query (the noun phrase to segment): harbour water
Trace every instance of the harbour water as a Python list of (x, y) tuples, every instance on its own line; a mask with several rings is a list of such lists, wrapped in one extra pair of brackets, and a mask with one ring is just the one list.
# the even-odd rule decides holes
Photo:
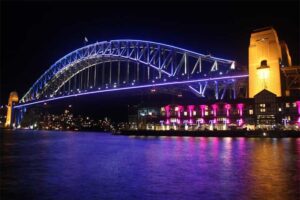
[(299, 199), (300, 193), (300, 138), (241, 138), (189, 137), (163, 136), (159, 137), (149, 136), (115, 136), (107, 133), (85, 132), (29, 131), (18, 131), (0, 132), (0, 200), (13, 199), (48, 199), (63, 200), (70, 199), (74, 200), (91, 199), (214, 199), (270, 199), (274, 200)]

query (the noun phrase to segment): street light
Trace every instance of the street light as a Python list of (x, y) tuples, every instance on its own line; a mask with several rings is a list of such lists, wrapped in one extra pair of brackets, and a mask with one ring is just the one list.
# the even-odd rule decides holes
[(264, 85), (264, 89), (267, 89), (266, 79), (270, 78), (269, 77), (270, 72), (270, 68), (267, 64), (267, 60), (263, 60), (262, 62), (261, 60), (261, 66), (257, 68), (258, 72), (258, 74), (259, 78), (263, 80)]

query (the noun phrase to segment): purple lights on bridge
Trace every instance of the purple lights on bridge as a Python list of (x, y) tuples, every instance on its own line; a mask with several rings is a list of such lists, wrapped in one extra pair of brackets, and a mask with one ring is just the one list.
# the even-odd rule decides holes
[(129, 87), (125, 87), (106, 89), (100, 90), (79, 92), (74, 94), (68, 94), (64, 96), (59, 96), (46, 99), (33, 101), (25, 103), (21, 103), (15, 106), (14, 107), (14, 108), (18, 108), (27, 107), (33, 105), (57, 100), (62, 99), (79, 96), (94, 94), (100, 93), (113, 92), (129, 90), (140, 89), (158, 87), (176, 85), (185, 85), (191, 83), (207, 82), (211, 81), (220, 80), (228, 80), (235, 79), (246, 78), (249, 76), (247, 75), (236, 75), (232, 76), (226, 76), (211, 78), (206, 78), (191, 80), (178, 81), (174, 81), (162, 83), (156, 83), (144, 85), (133, 86)]
[[(20, 102), (25, 103), (50, 98), (66, 91), (64, 85), (69, 84), (69, 92), (70, 88), (84, 90), (95, 87), (97, 82), (97, 65), (106, 63), (110, 63), (110, 74), (105, 74), (105, 68), (98, 69), (104, 74), (100, 78), (103, 83), (96, 86), (103, 85), (107, 89), (112, 87), (116, 87), (120, 88), (120, 79), (133, 87), (136, 85), (136, 80), (143, 79), (142, 83), (146, 85), (150, 83), (154, 83), (158, 80), (163, 80), (163, 82), (168, 82), (180, 79), (188, 80), (193, 76), (198, 78), (203, 77), (211, 77), (209, 72), (215, 72), (222, 68), (224, 71), (220, 71), (217, 75), (222, 75), (226, 71), (227, 76), (236, 74), (235, 69), (235, 61), (223, 59), (198, 53), (174, 46), (150, 41), (126, 39), (121, 40), (117, 40), (98, 42), (85, 46), (70, 53), (60, 59), (51, 66), (33, 85), (22, 98)], [(76, 81), (72, 82), (78, 73), (88, 75), (83, 79), (86, 84), (82, 85), (82, 77), (78, 89)], [(131, 74), (133, 70), (129, 70), (136, 67), (130, 67), (129, 63), (134, 63), (141, 66), (136, 74)], [(112, 64), (118, 61), (118, 70), (113, 70)], [(94, 69), (95, 73), (91, 77), (89, 74), (89, 69)], [(120, 62), (126, 62), (127, 66), (120, 67)], [(147, 78), (141, 75), (147, 71)], [(88, 83), (93, 79), (93, 84)], [(126, 72), (121, 70), (126, 68)], [(86, 71), (88, 73), (80, 73)], [(215, 73), (212, 77), (216, 77)]]

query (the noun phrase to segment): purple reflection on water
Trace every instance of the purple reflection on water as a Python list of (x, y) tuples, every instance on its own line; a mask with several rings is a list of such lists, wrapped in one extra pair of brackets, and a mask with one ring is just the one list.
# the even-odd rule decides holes
[(0, 153), (0, 185), (1, 199), (156, 199), (297, 199), (299, 195), (300, 153), (300, 139), (271, 139), (237, 138), (173, 137), (141, 137), (113, 136), (108, 134), (96, 133), (34, 132), (22, 132), (1, 134)]

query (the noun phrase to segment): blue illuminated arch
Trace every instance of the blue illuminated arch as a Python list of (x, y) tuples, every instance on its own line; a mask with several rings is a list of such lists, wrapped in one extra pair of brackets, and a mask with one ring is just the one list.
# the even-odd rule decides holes
[[(235, 61), (209, 56), (170, 45), (150, 41), (127, 39), (120, 40), (115, 40), (99, 42), (82, 47), (66, 55), (57, 61), (46, 71), (42, 75), (25, 94), (20, 101), (19, 107), (23, 105), (32, 105), (38, 103), (80, 95), (98, 93), (112, 91), (116, 91), (157, 86), (197, 83), (210, 81), (238, 79), (247, 77), (247, 74), (235, 72)], [(159, 79), (154, 83), (150, 79), (142, 81), (133, 85), (124, 84), (112, 85), (105, 89), (101, 89), (95, 88), (91, 91), (86, 91), (82, 93), (70, 93), (60, 96), (56, 93), (60, 88), (74, 76), (85, 69), (100, 63), (109, 62), (114, 61), (128, 61), (140, 64), (149, 68), (159, 75)], [(223, 70), (222, 75), (217, 73), (222, 66)], [(122, 74), (117, 75), (122, 77)]]

